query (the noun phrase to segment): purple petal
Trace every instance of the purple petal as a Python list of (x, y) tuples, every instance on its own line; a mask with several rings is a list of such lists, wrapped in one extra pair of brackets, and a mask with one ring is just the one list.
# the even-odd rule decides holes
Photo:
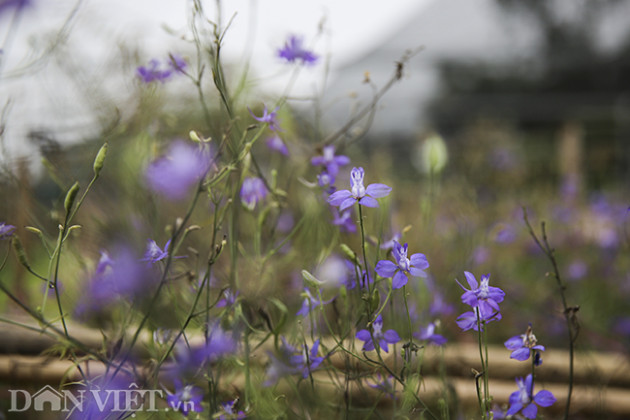
[(510, 358), (520, 361), (524, 361), (528, 359), (529, 359), (530, 353), (530, 349), (526, 347), (522, 347), (522, 348), (515, 350), (511, 353)]
[[(509, 416), (513, 415), (519, 412), (523, 406), (520, 402), (516, 402), (510, 406), (506, 414)], [(516, 393), (518, 394), (518, 390)]]
[(344, 155), (339, 155), (334, 158), (334, 162), (339, 166), (343, 166), (349, 164), (350, 162), (350, 158)]
[(323, 156), (316, 156), (311, 159), (311, 164), (315, 166), (324, 165), (325, 161)]
[(420, 253), (416, 253), (416, 254), (411, 255), (410, 260), (411, 265), (423, 270), (429, 267), (429, 264), (425, 255)]
[(556, 399), (554, 395), (549, 391), (545, 390), (542, 390), (538, 392), (534, 398), (534, 401), (539, 405), (543, 407), (548, 407), (555, 403)]
[(365, 196), (359, 200), (359, 204), (360, 204), (366, 207), (374, 208), (379, 207), (378, 202), (373, 198), (366, 195), (367, 196)]
[(342, 202), (339, 207), (339, 210), (342, 211), (353, 206), (355, 204), (356, 200), (354, 197), (349, 197)]
[(366, 187), (366, 194), (367, 194), (375, 198), (381, 198), (387, 196), (391, 192), (392, 188), (384, 184), (374, 183), (376, 184), (371, 184)]
[(408, 280), (407, 276), (400, 270), (398, 271), (397, 271), (393, 278), (392, 283), (392, 288), (395, 289), (399, 289), (403, 287), (403, 286), (407, 284)]
[(521, 411), (522, 415), (527, 418), (530, 419), (535, 419), (537, 415), (537, 406), (533, 403), (531, 403)]
[(384, 336), (385, 341), (391, 344), (394, 344), (400, 341), (401, 341), (401, 339), (397, 332), (394, 330), (390, 329), (385, 332), (383, 336)]
[(465, 271), (464, 273), (466, 277), (468, 283), (471, 289), (477, 289), (479, 286), (477, 281), (473, 274), (469, 272)]
[(409, 270), (412, 275), (418, 277), (427, 277), (427, 274), (422, 270), (418, 268), (414, 267), (410, 267), (410, 270)]
[(371, 336), (369, 331), (365, 329), (361, 330), (356, 333), (356, 338), (357, 338), (362, 341), (367, 342), (367, 341), (371, 341)]
[(388, 278), (392, 277), (398, 267), (392, 262), (388, 260), (380, 260), (376, 265), (375, 270), (380, 277)]
[(342, 204), (347, 199), (352, 197), (352, 193), (348, 190), (339, 190), (330, 195), (328, 199), (328, 203), (334, 206), (338, 206)]
[(507, 349), (513, 351), (523, 347), (523, 341), (520, 335), (519, 335), (512, 337), (506, 341), (505, 342), (504, 344)]

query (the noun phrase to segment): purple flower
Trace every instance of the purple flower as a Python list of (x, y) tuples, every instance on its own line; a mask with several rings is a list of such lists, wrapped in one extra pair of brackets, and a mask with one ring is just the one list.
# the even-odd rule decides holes
[(327, 174), (334, 180), (339, 171), (339, 167), (344, 166), (350, 163), (350, 159), (346, 155), (341, 155), (335, 156), (335, 149), (334, 145), (324, 146), (322, 153), (322, 156), (316, 156), (311, 159), (311, 164), (317, 166), (325, 166)]
[(1, 222), (3, 223), (0, 223), (0, 239), (6, 239), (10, 238), (13, 234), (15, 229), (16, 229), (15, 226), (4, 223), (6, 222)]
[(435, 323), (429, 323), (426, 328), (421, 328), (418, 333), (414, 333), (414, 337), (420, 340), (433, 344), (440, 346), (444, 345), (447, 341), (447, 339), (441, 335), (434, 332), (436, 327)]
[(378, 390), (389, 396), (391, 398), (395, 398), (395, 389), (393, 381), (391, 375), (383, 378), (381, 374), (377, 373), (375, 378), (372, 382), (367, 385), (371, 387)]
[(181, 56), (174, 54), (170, 54), (169, 58), (170, 58), (168, 64), (171, 69), (176, 72), (184, 73), (185, 68), (187, 67), (187, 63), (186, 62)]
[[(478, 316), (480, 311), (480, 307), (474, 307), (473, 311), (469, 311), (464, 313), (459, 316), (456, 320), (457, 325), (464, 331), (472, 329), (479, 332), (479, 324), (482, 320), (486, 323), (488, 322), (501, 320), (502, 316), (500, 312), (496, 311), (497, 312), (485, 313), (482, 312), (479, 319)], [(483, 322), (481, 324), (481, 328), (483, 331)]]
[(372, 336), (382, 350), (388, 353), (388, 344), (394, 344), (402, 340), (395, 330), (391, 329), (384, 332), (382, 331), (383, 323), (382, 316), (378, 315), (376, 319), (372, 324), (372, 334), (366, 329), (361, 330), (356, 333), (357, 338), (365, 342), (362, 348), (362, 351), (367, 351), (374, 350), (375, 347)]
[(246, 417), (245, 413), (241, 410), (234, 412), (234, 407), (238, 401), (238, 397), (237, 399), (221, 404), (224, 414), (219, 415), (219, 420), (224, 420), (233, 419), (238, 420), (245, 419)]
[(244, 206), (250, 210), (253, 210), (258, 202), (263, 201), (267, 194), (267, 190), (265, 185), (262, 179), (254, 177), (247, 177), (243, 182), (240, 193), (241, 200)]
[(277, 135), (276, 135), (269, 137), (266, 141), (266, 145), (272, 150), (280, 153), (285, 156), (289, 156), (289, 152), (287, 147), (283, 140)]
[(160, 261), (164, 259), (168, 256), (168, 249), (171, 242), (170, 238), (166, 243), (163, 250), (159, 247), (155, 241), (150, 239), (148, 242), (146, 250), (144, 256), (140, 261), (147, 261), (153, 263)]
[(430, 306), (429, 312), (431, 316), (442, 315), (450, 315), (455, 311), (454, 306), (446, 301), (441, 293), (437, 291), (433, 291), (433, 297)]
[(402, 236), (401, 232), (398, 232), (394, 234), (390, 240), (384, 242), (380, 244), (380, 249), (385, 250), (393, 249), (395, 245), (395, 243), (399, 242)]
[(471, 289), (467, 289), (460, 283), (456, 280), (460, 287), (466, 291), (461, 295), (462, 302), (474, 307), (479, 307), (482, 319), (485, 319), (492, 314), (500, 310), (498, 303), (503, 301), (505, 294), (500, 288), (489, 286), (489, 280), (490, 274), (482, 275), (481, 281), (479, 284), (472, 273), (464, 271), (468, 283)]
[(187, 194), (190, 187), (200, 181), (205, 175), (209, 169), (210, 165), (210, 159), (208, 151), (203, 151), (193, 145), (180, 140), (172, 143), (169, 149), (168, 155), (161, 158), (151, 163), (148, 167), (145, 174), (147, 182), (151, 189), (166, 196), (169, 200), (178, 200), (184, 198)]
[(504, 344), (507, 349), (512, 351), (510, 358), (520, 361), (528, 360), (533, 350), (544, 351), (545, 347), (537, 344), (536, 336), (533, 334), (531, 324), (527, 329), (526, 333), (512, 337), (505, 342)]
[(268, 106), (264, 105), (263, 113), (261, 117), (257, 117), (249, 107), (248, 108), (250, 115), (256, 120), (260, 122), (268, 124), (269, 128), (273, 131), (282, 131), (278, 125), (277, 116), (277, 111), (280, 107), (276, 107), (273, 111), (269, 112), (267, 107)]
[(77, 315), (82, 315), (91, 310), (98, 310), (110, 303), (118, 301), (121, 297), (132, 298), (144, 295), (155, 282), (150, 272), (145, 265), (141, 263), (131, 250), (125, 246), (121, 246), (113, 258), (106, 252), (102, 251), (101, 256), (94, 273), (86, 290), (85, 298), (76, 309)]
[(392, 289), (399, 289), (408, 283), (408, 274), (419, 277), (426, 277), (425, 269), (430, 266), (424, 254), (416, 253), (407, 258), (408, 248), (408, 243), (403, 246), (395, 241), (392, 253), (395, 263), (388, 260), (381, 260), (376, 264), (375, 271), (382, 277), (388, 278), (392, 277)]
[(174, 72), (178, 72), (182, 73), (186, 66), (186, 62), (179, 56), (172, 54), (166, 64), (166, 68), (162, 68), (162, 64), (159, 60), (155, 59), (150, 60), (148, 66), (139, 66), (137, 69), (137, 73), (144, 83), (150, 83), (156, 81), (163, 83), (168, 80), (172, 76)]
[(279, 359), (270, 353), (271, 362), (267, 371), (267, 379), (263, 385), (268, 386), (276, 383), (278, 379), (284, 376), (300, 373), (304, 379), (308, 377), (311, 371), (315, 370), (323, 361), (326, 357), (317, 356), (320, 340), (316, 340), (310, 350), (306, 344), (298, 348), (291, 345), (282, 336), (282, 344), (279, 349), (281, 354)]
[(236, 302), (236, 300), (239, 294), (239, 292), (234, 293), (228, 288), (223, 291), (223, 293), (224, 297), (217, 302), (216, 307), (232, 307)]
[(277, 53), (279, 57), (284, 59), (288, 62), (293, 63), (300, 60), (302, 64), (314, 64), (318, 60), (318, 56), (312, 52), (307, 50), (303, 47), (303, 38), (292, 35), (287, 39), (283, 48), (278, 49)]
[(352, 217), (352, 211), (348, 210), (340, 212), (333, 208), (333, 225), (339, 226), (340, 232), (351, 233), (356, 233), (357, 229), (356, 225)]
[(300, 309), (295, 315), (306, 316), (310, 313), (310, 311), (314, 309), (318, 306), (323, 306), (331, 302), (335, 299), (333, 298), (327, 301), (321, 301), (312, 296), (312, 295), (306, 287), (301, 295), (304, 297), (302, 305)]
[(509, 416), (513, 416), (520, 411), (523, 416), (529, 419), (535, 419), (537, 415), (537, 405), (544, 407), (548, 407), (555, 403), (556, 399), (550, 391), (544, 390), (539, 391), (534, 397), (533, 394), (533, 382), (532, 375), (530, 374), (524, 379), (522, 377), (515, 380), (519, 389), (511, 394), (509, 400), (510, 406), (506, 414)]
[(351, 170), (351, 190), (341, 190), (334, 193), (328, 198), (328, 202), (334, 206), (339, 206), (339, 210), (342, 211), (351, 206), (356, 202), (367, 207), (378, 207), (378, 202), (374, 199), (388, 196), (392, 188), (384, 184), (371, 184), (366, 188), (363, 183), (364, 171), (362, 167), (356, 168), (356, 167)]
[(203, 391), (198, 387), (191, 385), (183, 386), (181, 382), (176, 379), (175, 382), (176, 393), (167, 395), (167, 404), (173, 409), (180, 412), (186, 417), (190, 411), (198, 412), (202, 412), (203, 410), (201, 403), (203, 399)]

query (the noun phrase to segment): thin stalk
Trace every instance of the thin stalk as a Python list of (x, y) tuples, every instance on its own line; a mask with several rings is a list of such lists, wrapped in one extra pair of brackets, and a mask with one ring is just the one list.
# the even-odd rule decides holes
[(555, 251), (549, 244), (546, 231), (546, 225), (544, 221), (541, 224), (542, 241), (539, 239), (529, 221), (526, 209), (523, 206), (523, 218), (530, 234), (536, 244), (543, 252), (549, 260), (552, 266), (556, 280), (563, 308), (563, 312), (566, 322), (569, 339), (569, 379), (566, 404), (563, 419), (568, 420), (570, 408), (574, 377), (574, 347), (577, 336), (577, 332), (574, 325), (578, 325), (576, 317), (577, 307), (568, 307), (565, 293), (566, 287), (562, 282), (557, 263), (554, 253)]

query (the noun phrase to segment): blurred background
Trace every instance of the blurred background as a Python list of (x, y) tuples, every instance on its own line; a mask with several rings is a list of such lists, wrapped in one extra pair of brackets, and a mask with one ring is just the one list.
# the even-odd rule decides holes
[[(290, 179), (315, 179), (315, 169), (307, 166), (315, 144), (357, 114), (396, 73), (397, 63), (410, 51), (418, 51), (402, 68), (402, 77), (377, 104), (374, 117), (360, 120), (355, 130), (362, 138), (342, 151), (370, 170), (367, 182), (386, 182), (398, 191), (392, 203), (391, 235), (409, 224), (414, 228), (403, 238), (414, 251), (428, 254), (432, 276), (426, 290), (438, 290), (457, 307), (461, 291), (452, 280), (467, 270), (493, 273), (493, 284), (509, 290), (507, 303), (517, 310), (504, 316), (505, 331), (522, 332), (529, 320), (545, 327), (549, 344), (562, 345), (562, 320), (548, 262), (536, 248), (523, 223), (524, 206), (536, 228), (545, 219), (565, 280), (570, 283), (570, 303), (580, 304), (583, 344), (590, 348), (626, 351), (630, 342), (630, 259), (628, 255), (628, 187), (630, 180), (630, 21), (630, 1), (435, 1), (391, 0), (386, 7), (375, 1), (277, 1), (269, 1), (207, 2), (207, 16), (229, 28), (224, 39), (224, 63), (229, 84), (240, 94), (240, 118), (248, 119), (247, 106), (257, 109), (287, 93), (289, 104), (280, 111), (291, 158), (287, 163), (270, 156), (264, 169), (277, 168)], [(148, 143), (169, 140), (205, 126), (195, 90), (186, 77), (147, 86), (136, 76), (136, 67), (176, 52), (194, 67), (196, 52), (189, 32), (189, 1), (76, 1), (1, 0), (0, 5), (0, 82), (2, 181), (0, 216), (20, 228), (38, 223), (54, 232), (57, 223), (51, 207), (58, 206), (63, 192), (75, 179), (88, 180), (94, 155), (104, 140), (110, 141), (111, 159), (103, 180), (82, 221), (86, 227), (84, 255), (75, 261), (78, 273), (89, 268), (103, 245), (127, 228), (155, 234), (159, 217), (142, 207), (146, 200), (142, 172), (155, 153)], [(288, 34), (304, 35), (306, 45), (320, 55), (320, 63), (304, 69), (295, 80), (275, 54)], [(318, 232), (306, 228), (294, 245), (322, 264), (307, 235), (333, 235), (334, 228)], [(281, 264), (287, 284), (295, 271), (303, 268), (290, 259)], [(288, 206), (296, 221), (300, 212), (309, 212), (303, 202)], [(329, 212), (319, 209), (310, 220), (329, 220)], [(267, 281), (265, 294), (286, 293)], [(210, 103), (218, 103), (210, 84), (207, 77)], [(347, 172), (341, 172), (340, 183), (347, 181)], [(358, 245), (350, 235), (342, 240)]]

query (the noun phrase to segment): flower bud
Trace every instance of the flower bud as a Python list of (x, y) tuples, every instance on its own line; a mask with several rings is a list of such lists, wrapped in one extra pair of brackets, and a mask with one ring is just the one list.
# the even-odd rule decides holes
[(80, 187), (78, 182), (75, 182), (69, 190), (67, 194), (66, 195), (64, 202), (64, 207), (66, 211), (66, 213), (70, 213), (70, 209), (71, 210), (77, 195)]
[(98, 177), (103, 166), (107, 154), (108, 144), (106, 141), (101, 148), (100, 148), (94, 161), (93, 168), (95, 177)]

